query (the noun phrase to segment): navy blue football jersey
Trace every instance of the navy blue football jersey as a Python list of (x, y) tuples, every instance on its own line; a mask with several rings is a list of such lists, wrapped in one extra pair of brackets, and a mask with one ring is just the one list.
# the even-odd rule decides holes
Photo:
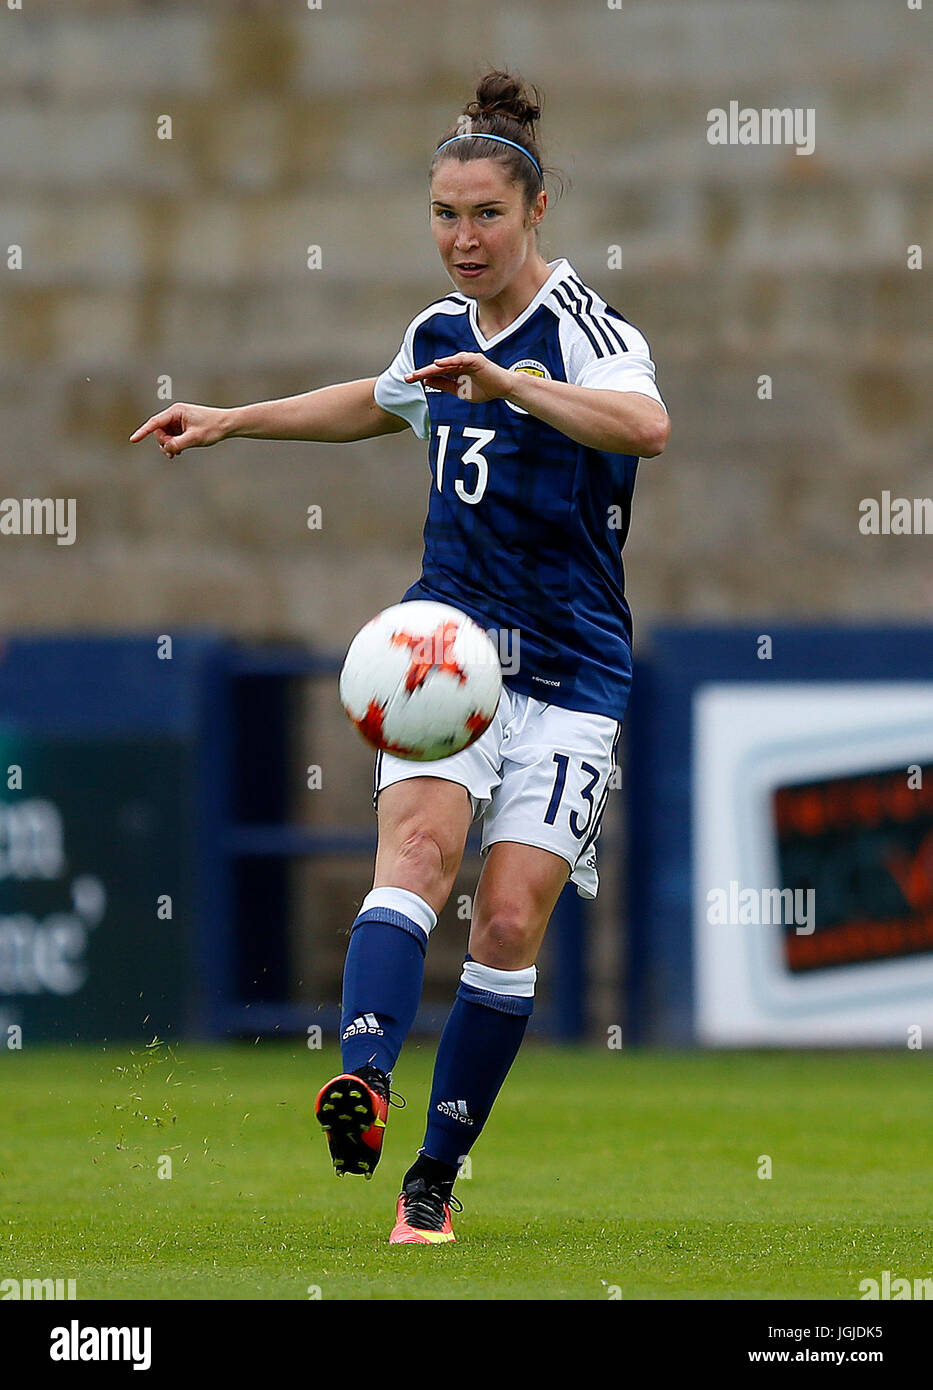
[(625, 596), (621, 550), (628, 532), (638, 458), (587, 448), (518, 407), (501, 399), (478, 405), (420, 382), (405, 383), (404, 375), (457, 351), (481, 352), (503, 368), (588, 387), (642, 393), (663, 405), (647, 343), (641, 333), (579, 278), (565, 258), (550, 263), (551, 274), (522, 314), (489, 340), (479, 329), (476, 300), (453, 291), (417, 315), (409, 325), (396, 358), (376, 382), (374, 397), (381, 407), (406, 419), (419, 437), (428, 441), (432, 480), (425, 528), (422, 574), (401, 600), (431, 599), (459, 607), (498, 641), (504, 681), (513, 689), (557, 706), (622, 719), (631, 685), (631, 615)]

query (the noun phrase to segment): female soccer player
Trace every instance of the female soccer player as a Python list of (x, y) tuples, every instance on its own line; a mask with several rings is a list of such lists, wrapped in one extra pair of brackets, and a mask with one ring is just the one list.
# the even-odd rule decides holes
[(382, 1150), (392, 1072), (419, 1005), (427, 941), (455, 881), (471, 821), (481, 817), (483, 857), (460, 987), (438, 1047), (424, 1143), (402, 1183), (390, 1243), (452, 1242), (450, 1212), (457, 1169), (480, 1133), (520, 1046), (533, 1006), (537, 957), (550, 915), (568, 876), (583, 897), (597, 896), (596, 843), (631, 681), (631, 623), (621, 562), (638, 460), (663, 452), (670, 429), (645, 338), (561, 259), (545, 263), (536, 239), (548, 202), (535, 126), (541, 115), (537, 93), (511, 74), (491, 70), (482, 78), (458, 125), (439, 140), (430, 169), (430, 220), (440, 257), (454, 289), (412, 319), (394, 362), (379, 376), (228, 410), (178, 403), (150, 418), (130, 439), (154, 435), (167, 457), (229, 437), (348, 442), (410, 428), (429, 445), (431, 480), (422, 574), (402, 597), (450, 603), (502, 636), (500, 652), (509, 651), (500, 705), (493, 723), (472, 747), (429, 766), (377, 754), (374, 786), (379, 836), (373, 884), (352, 926), (343, 982), (341, 1075), (324, 1085), (315, 1104), (337, 1172), (371, 1175)]

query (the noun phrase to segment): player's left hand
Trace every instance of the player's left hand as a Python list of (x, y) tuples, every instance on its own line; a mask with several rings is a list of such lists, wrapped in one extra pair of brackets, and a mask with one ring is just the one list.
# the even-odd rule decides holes
[(489, 360), (481, 353), (461, 352), (451, 356), (435, 359), (434, 363), (405, 376), (407, 382), (423, 381), (447, 393), (459, 396), (465, 400), (478, 404), (504, 397), (515, 383), (512, 374)]

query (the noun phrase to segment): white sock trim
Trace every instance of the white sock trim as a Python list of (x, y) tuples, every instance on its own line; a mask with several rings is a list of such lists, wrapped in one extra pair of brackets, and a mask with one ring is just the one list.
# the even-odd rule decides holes
[(468, 985), (491, 992), (507, 996), (530, 997), (534, 996), (537, 970), (535, 965), (519, 970), (508, 971), (488, 966), (475, 961), (465, 961), (462, 969), (461, 980)]
[(437, 915), (428, 903), (413, 891), (391, 886), (373, 888), (366, 896), (359, 909), (360, 913), (376, 907), (384, 907), (400, 912), (412, 920), (428, 938), (437, 922)]

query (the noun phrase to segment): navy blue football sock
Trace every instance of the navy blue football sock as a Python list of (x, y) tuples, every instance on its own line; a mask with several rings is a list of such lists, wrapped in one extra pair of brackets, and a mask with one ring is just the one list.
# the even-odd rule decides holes
[(520, 1047), (532, 1011), (536, 967), (506, 972), (466, 959), (458, 993), (438, 1046), (425, 1138), (421, 1153), (455, 1169), (478, 1138)]
[(438, 918), (427, 902), (409, 890), (387, 887), (372, 890), (366, 897), (353, 924), (344, 970), (341, 1028), (342, 1063), (347, 1073), (369, 1063), (390, 1074), (416, 1015), (422, 991), (427, 939)]

